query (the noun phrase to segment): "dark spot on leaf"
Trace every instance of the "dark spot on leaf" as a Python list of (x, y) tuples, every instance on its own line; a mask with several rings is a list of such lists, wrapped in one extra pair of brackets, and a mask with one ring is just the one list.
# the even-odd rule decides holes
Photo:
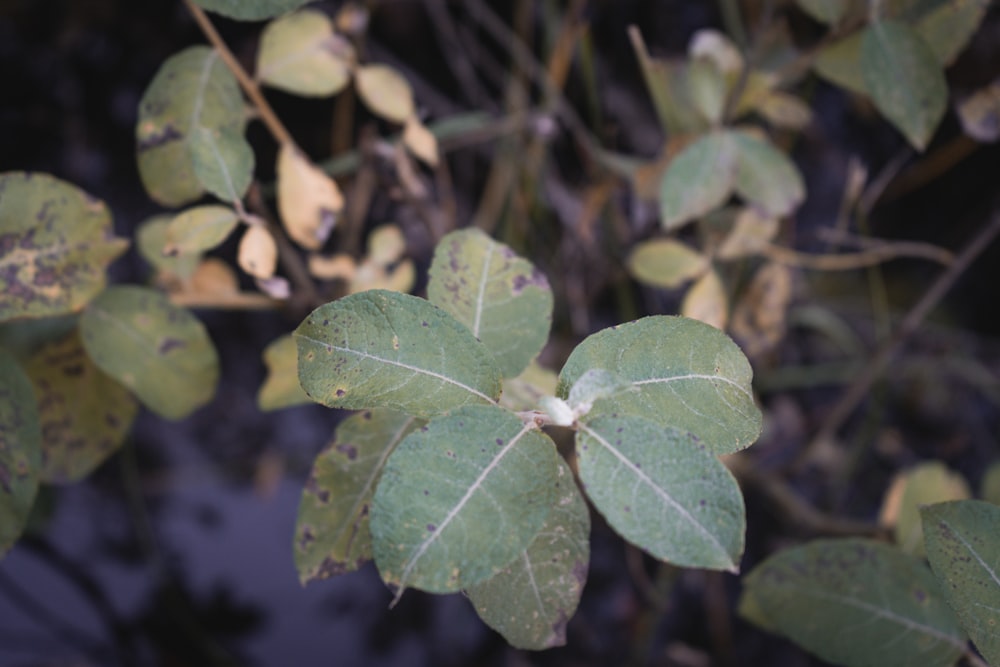
[(514, 295), (519, 295), (527, 286), (535, 286), (544, 289), (548, 289), (548, 282), (544, 275), (538, 269), (533, 269), (530, 276), (526, 276), (522, 274), (516, 275), (512, 281), (512, 291)]
[(330, 499), (330, 492), (326, 490), (321, 490), (316, 494), (321, 503), (325, 504), (329, 503)]
[(84, 368), (82, 364), (72, 364), (63, 367), (62, 370), (63, 374), (68, 377), (78, 377), (84, 374)]
[(161, 131), (151, 134), (140, 141), (137, 148), (139, 152), (146, 151), (177, 140), (182, 140), (184, 137), (172, 124), (166, 124)]
[(177, 348), (185, 347), (184, 341), (175, 338), (167, 337), (160, 344), (158, 348), (158, 354), (164, 355)]
[(321, 564), (317, 570), (315, 578), (323, 579), (344, 574), (356, 568), (362, 562), (356, 563), (353, 569), (350, 563), (340, 561), (327, 557)]
[(422, 321), (422, 325), (423, 327), (427, 327), (429, 326), (428, 322), (424, 321)]
[(630, 506), (627, 505), (623, 508), (626, 513), (630, 513), (631, 511), (631, 510)]
[(423, 490), (423, 495), (425, 496), (429, 496), (429, 490), (425, 490), (427, 489)]
[(355, 446), (348, 443), (338, 443), (336, 446), (336, 450), (346, 455), (349, 460), (355, 460), (357, 456), (357, 449)]
[(324, 319), (322, 324), (323, 326), (327, 326), (329, 325), (329, 321), (328, 319)]
[(436, 526), (434, 524), (428, 523), (426, 527), (429, 532), (433, 532), (436, 530)]
[(342, 389), (337, 389), (335, 393), (336, 397), (342, 397), (347, 393)]
[(502, 446), (504, 443), (503, 439), (497, 437), (495, 441), (498, 446)]

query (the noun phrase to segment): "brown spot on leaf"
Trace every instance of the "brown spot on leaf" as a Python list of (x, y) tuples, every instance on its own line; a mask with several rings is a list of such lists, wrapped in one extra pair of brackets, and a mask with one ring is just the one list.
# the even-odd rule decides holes
[(354, 445), (347, 443), (338, 443), (335, 448), (340, 452), (347, 456), (348, 459), (354, 461), (357, 457), (357, 449)]
[(171, 124), (167, 124), (158, 132), (153, 132), (142, 138), (138, 143), (137, 149), (139, 153), (159, 147), (174, 141), (183, 140), (185, 136), (180, 132)]
[(157, 351), (159, 355), (165, 355), (175, 349), (185, 347), (184, 341), (175, 338), (167, 337), (160, 344)]

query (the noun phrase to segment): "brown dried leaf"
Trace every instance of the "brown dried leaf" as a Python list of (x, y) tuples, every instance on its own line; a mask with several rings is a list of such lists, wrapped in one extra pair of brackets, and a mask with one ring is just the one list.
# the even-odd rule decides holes
[(730, 260), (758, 254), (768, 246), (778, 232), (779, 222), (777, 218), (762, 215), (756, 208), (748, 207), (741, 210), (736, 217), (733, 228), (720, 245), (715, 255), (719, 259)]
[(681, 314), (687, 317), (699, 320), (721, 330), (725, 329), (728, 318), (728, 298), (723, 284), (717, 272), (713, 269), (708, 271), (698, 280), (694, 283), (685, 296), (681, 309)]
[(792, 272), (787, 266), (772, 262), (764, 265), (757, 271), (749, 286), (734, 309), (730, 331), (732, 335), (740, 344), (745, 354), (751, 359), (759, 358), (776, 347), (784, 337), (787, 325), (786, 317), (792, 294)]
[(344, 205), (343, 197), (337, 184), (296, 149), (293, 145), (283, 144), (280, 150), (277, 166), (277, 187), (278, 207), (281, 219), (290, 237), (304, 248), (314, 250), (320, 248), (329, 236)]

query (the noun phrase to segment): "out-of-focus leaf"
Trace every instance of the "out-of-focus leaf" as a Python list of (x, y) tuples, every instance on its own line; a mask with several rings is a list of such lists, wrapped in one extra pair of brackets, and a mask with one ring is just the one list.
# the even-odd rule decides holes
[(917, 150), (924, 150), (946, 111), (948, 90), (942, 69), (934, 53), (923, 39), (905, 24), (890, 20), (875, 22), (865, 29), (862, 40), (861, 66), (866, 88), (877, 108), (907, 139)]
[(345, 88), (350, 79), (350, 71), (355, 59), (354, 49), (348, 41), (334, 32), (332, 23), (327, 15), (319, 11), (306, 9), (283, 16), (268, 24), (262, 33), (257, 60), (257, 77), (265, 84), (299, 95), (320, 97), (333, 95)]
[(781, 217), (793, 211), (805, 199), (805, 187), (798, 170), (788, 156), (776, 148), (768, 141), (759, 138), (747, 132), (737, 131), (732, 133), (734, 142), (737, 147), (737, 171), (735, 183), (736, 192), (766, 216)]
[(844, 15), (848, 8), (848, 0), (795, 0), (800, 8), (818, 21), (830, 25), (835, 25)]
[(762, 97), (755, 106), (756, 110), (769, 122), (776, 127), (797, 130), (805, 129), (812, 120), (813, 114), (811, 107), (798, 97), (781, 91), (772, 91)]
[(558, 474), (552, 483), (557, 491), (556, 503), (541, 529), (524, 553), (493, 577), (467, 590), (468, 595), (480, 617), (516, 648), (539, 650), (564, 645), (566, 641), (565, 630), (568, 620), (574, 615), (586, 580), (589, 561), (590, 516), (588, 508), (577, 488), (570, 467), (561, 459), (557, 459)]
[(792, 296), (792, 273), (788, 267), (774, 262), (769, 262), (758, 268), (749, 285), (733, 310), (729, 331), (748, 357), (752, 360), (758, 359), (772, 350), (783, 340), (787, 329), (787, 312)]
[(688, 46), (688, 56), (693, 59), (707, 59), (715, 65), (718, 71), (728, 76), (737, 76), (744, 67), (744, 59), (738, 48), (728, 36), (718, 30), (710, 29), (700, 29), (693, 34)]
[(688, 71), (688, 84), (692, 100), (695, 106), (708, 123), (714, 126), (721, 123), (727, 101), (729, 86), (725, 72), (720, 69), (715, 61), (707, 57), (698, 57), (691, 60)]
[(779, 553), (767, 559), (745, 577), (741, 607), (754, 610), (753, 622), (762, 616), (767, 629), (784, 635), (829, 663), (857, 667), (949, 667), (965, 650), (965, 637), (934, 576), (921, 560), (885, 544), (863, 539), (816, 540)]
[(168, 243), (167, 231), (175, 217), (168, 214), (160, 214), (147, 219), (139, 224), (135, 235), (137, 247), (142, 257), (153, 268), (161, 282), (186, 281), (193, 273), (197, 267), (201, 258), (199, 254), (168, 256), (163, 252)]
[(0, 349), (0, 559), (6, 554), (22, 533), (37, 493), (42, 455), (42, 437), (35, 395), (31, 382), (8, 352)]
[(893, 529), (896, 545), (904, 551), (921, 557), (925, 556), (924, 539), (921, 524), (920, 508), (925, 505), (952, 500), (962, 500), (972, 496), (967, 483), (961, 475), (951, 471), (941, 462), (933, 461), (921, 464), (896, 476), (891, 483), (884, 499), (880, 513), (880, 523)]
[(1000, 462), (989, 465), (985, 472), (980, 483), (980, 497), (985, 501), (1000, 505)]
[(113, 236), (110, 214), (105, 204), (73, 186), (48, 175), (22, 172), (0, 173), (0, 321), (22, 318), (37, 318), (77, 311), (105, 286), (107, 265), (127, 248), (129, 241)]
[(574, 349), (560, 374), (557, 395), (566, 399), (571, 388), (582, 375), (592, 369), (604, 369), (630, 382), (630, 388), (617, 396), (600, 400), (591, 413), (637, 415), (671, 427), (694, 433), (715, 455), (735, 452), (751, 444), (760, 434), (761, 414), (754, 402), (751, 386), (752, 370), (741, 350), (721, 331), (703, 323), (683, 317), (652, 316), (607, 329), (590, 336)]
[(553, 304), (552, 292), (546, 278), (533, 264), (515, 254), (511, 248), (493, 240), (479, 229), (469, 228), (450, 233), (443, 238), (436, 249), (430, 272), (428, 299), (463, 323), (494, 355), (505, 377), (517, 376), (541, 350), (549, 335)]
[(661, 211), (661, 224), (668, 230), (672, 230), (722, 205), (730, 195), (735, 187), (738, 167), (739, 151), (733, 133), (724, 131), (713, 131), (701, 137), (681, 151), (669, 164), (662, 177), (659, 194)]
[(214, 395), (219, 375), (219, 360), (213, 345), (200, 321), (188, 311), (171, 304), (165, 296), (157, 291), (135, 286), (112, 286), (88, 304), (80, 318), (80, 333), (85, 350), (98, 368), (133, 391), (146, 406), (166, 419), (180, 419), (210, 401)]
[(379, 409), (354, 414), (342, 422), (336, 429), (333, 440), (318, 454), (302, 494), (295, 530), (294, 554), (300, 581), (304, 583), (353, 571), (372, 559), (372, 542), (369, 528), (370, 510), (375, 489), (387, 459), (401, 441), (414, 430), (423, 425), (422, 421), (402, 413)]
[(371, 290), (346, 297), (316, 308), (293, 333), (297, 340), (300, 384), (313, 400), (328, 406), (353, 409), (387, 407), (422, 417), (430, 417), (470, 403), (493, 404), (500, 395), (501, 373), (493, 357), (468, 329), (443, 310), (420, 298), (386, 290)]
[(525, 424), (514, 414), (495, 406), (469, 405), (437, 418), (405, 438), (388, 459), (374, 497), (370, 527), (376, 564), (385, 583), (401, 591), (410, 586), (433, 592), (453, 592), (479, 584), (500, 572), (522, 553), (537, 536), (558, 498), (553, 481), (558, 476), (558, 456), (554, 443), (531, 422)]
[(241, 198), (252, 179), (254, 163), (252, 150), (243, 135), (246, 119), (244, 103), (236, 80), (213, 49), (196, 45), (174, 55), (163, 64), (146, 90), (140, 103), (136, 134), (138, 165), (141, 179), (150, 197), (166, 206), (179, 206), (197, 199), (207, 190), (226, 201)]
[(869, 94), (862, 68), (862, 44), (863, 32), (859, 31), (824, 47), (818, 52), (813, 64), (813, 68), (819, 75), (840, 86), (854, 93), (867, 96)]
[(258, 21), (275, 17), (297, 8), (305, 4), (311, 0), (195, 0), (196, 4), (207, 10), (218, 13), (231, 18), (243, 21)]
[(989, 5), (988, 0), (945, 0), (923, 15), (913, 27), (934, 53), (937, 60), (943, 66), (951, 65), (968, 44), (982, 22)]
[(941, 582), (944, 595), (978, 649), (991, 664), (1000, 664), (1000, 634), (996, 631), (1000, 623), (1000, 517), (1000, 508), (990, 503), (970, 500), (961, 500), (926, 506), (921, 509), (927, 554), (931, 566)]
[(292, 145), (286, 144), (281, 146), (277, 166), (277, 186), (278, 208), (284, 226), (291, 238), (304, 248), (314, 250), (321, 247), (333, 229), (344, 205), (344, 199), (337, 184), (303, 155)]
[(431, 167), (437, 166), (439, 159), (438, 143), (436, 137), (418, 119), (415, 115), (409, 117), (405, 123), (402, 138), (405, 145), (416, 157)]
[(403, 125), (415, 112), (412, 90), (405, 78), (395, 69), (389, 66), (380, 64), (360, 66), (355, 73), (355, 81), (360, 98), (372, 112), (389, 121)]
[(161, 248), (161, 254), (169, 256), (184, 255), (198, 255), (223, 243), (237, 226), (239, 219), (235, 211), (231, 207), (216, 205), (207, 205), (192, 208), (182, 212), (173, 218), (167, 227), (165, 243)]
[(672, 135), (688, 132), (696, 132), (707, 128), (707, 124), (698, 111), (691, 98), (689, 76), (689, 70), (686, 63), (681, 61), (668, 61), (652, 57), (647, 50), (638, 29), (633, 25), (629, 30), (629, 35), (643, 74), (644, 82), (651, 97), (659, 119), (667, 133)]
[(248, 274), (260, 279), (269, 279), (274, 275), (277, 265), (278, 251), (275, 239), (264, 225), (260, 224), (248, 225), (241, 239), (238, 250), (238, 264)]
[(728, 469), (691, 434), (635, 416), (609, 416), (601, 415), (580, 424), (576, 450), (581, 481), (589, 498), (617, 532), (655, 557), (680, 566), (736, 571), (743, 548), (745, 513), (740, 489)]
[(264, 350), (263, 357), (267, 370), (267, 376), (258, 393), (257, 402), (260, 410), (269, 411), (302, 404), (309, 404), (311, 400), (299, 384), (297, 363), (297, 346), (291, 334), (287, 334), (271, 342)]
[(501, 406), (514, 411), (523, 411), (537, 409), (540, 401), (543, 397), (555, 394), (558, 377), (555, 372), (541, 365), (534, 359), (521, 374), (514, 378), (504, 379), (503, 393), (500, 400)]
[(985, 142), (996, 142), (1000, 136), (1000, 78), (987, 86), (978, 90), (958, 103), (956, 110), (964, 131), (969, 136), (978, 141)]
[(777, 234), (779, 227), (779, 222), (776, 217), (762, 214), (752, 207), (742, 208), (737, 214), (732, 228), (715, 252), (715, 258), (722, 260), (731, 260), (758, 254), (764, 251)]
[(86, 476), (116, 450), (122, 443), (138, 410), (137, 401), (126, 389), (99, 370), (86, 354), (77, 331), (59, 340), (44, 346), (27, 360), (25, 369), (34, 386), (43, 438), (42, 445), (43, 459), (39, 474), (41, 481), (49, 483), (75, 482)]
[(703, 274), (688, 290), (681, 305), (681, 315), (700, 321), (721, 330), (725, 330), (728, 320), (728, 297), (724, 286), (717, 272), (713, 268)]

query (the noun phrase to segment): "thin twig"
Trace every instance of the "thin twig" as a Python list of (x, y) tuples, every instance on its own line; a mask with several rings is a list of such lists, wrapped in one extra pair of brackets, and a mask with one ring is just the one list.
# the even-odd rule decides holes
[(785, 265), (808, 269), (827, 271), (853, 270), (879, 264), (889, 260), (901, 258), (924, 259), (948, 266), (953, 260), (952, 254), (946, 250), (929, 244), (904, 242), (895, 243), (885, 242), (856, 253), (816, 254), (804, 253), (780, 246), (770, 244), (763, 249), (762, 254), (771, 260)]
[(811, 441), (802, 450), (793, 465), (800, 466), (809, 460), (813, 452), (824, 443), (832, 439), (836, 433), (868, 393), (875, 382), (881, 375), (903, 342), (916, 331), (927, 316), (948, 292), (959, 278), (1000, 233), (1000, 212), (995, 212), (990, 220), (956, 257), (954, 261), (936, 280), (920, 300), (912, 307), (893, 334), (886, 339), (830, 412)]
[(235, 77), (246, 94), (256, 108), (261, 119), (276, 141), (280, 144), (295, 145), (294, 141), (261, 92), (259, 86), (247, 73), (223, 40), (208, 17), (202, 9), (191, 0), (184, 0), (186, 6), (206, 38), (219, 53), (222, 60)]

